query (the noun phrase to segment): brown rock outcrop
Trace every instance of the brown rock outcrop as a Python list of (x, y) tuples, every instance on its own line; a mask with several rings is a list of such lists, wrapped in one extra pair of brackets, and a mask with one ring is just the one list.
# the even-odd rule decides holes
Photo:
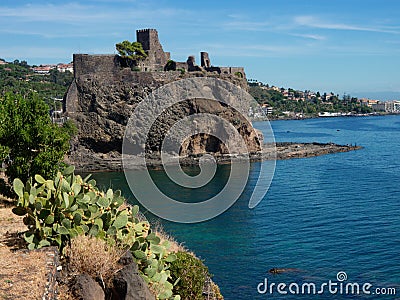
[[(117, 55), (92, 55), (76, 54), (74, 58), (74, 71), (75, 77), (65, 97), (64, 106), (65, 112), (68, 117), (75, 121), (79, 133), (72, 143), (72, 149), (66, 160), (82, 170), (114, 170), (121, 169), (121, 159), (122, 143), (126, 126), (129, 119), (136, 106), (156, 89), (169, 83), (188, 78), (201, 77), (213, 77), (227, 81), (245, 90), (247, 86), (246, 80), (233, 74), (229, 74), (203, 71), (183, 73), (179, 71), (139, 72), (124, 67)], [(153, 125), (145, 148), (153, 154), (159, 152), (161, 143), (168, 129), (185, 116), (202, 113), (209, 113), (223, 118), (235, 127), (245, 141), (250, 153), (261, 150), (257, 134), (249, 122), (237, 111), (224, 103), (202, 99), (191, 99), (171, 107), (164, 112)], [(207, 152), (225, 154), (226, 150), (225, 144), (211, 136), (200, 134), (182, 144), (181, 154), (197, 154)]]

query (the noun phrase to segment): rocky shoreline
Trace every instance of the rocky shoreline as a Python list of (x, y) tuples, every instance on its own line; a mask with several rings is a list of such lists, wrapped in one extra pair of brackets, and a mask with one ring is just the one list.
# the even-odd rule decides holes
[[(350, 145), (341, 145), (333, 143), (301, 143), (281, 142), (276, 144), (276, 152), (273, 145), (264, 145), (263, 151), (250, 154), (250, 161), (277, 160), (281, 160), (297, 158), (305, 158), (319, 156), (329, 154), (352, 151), (362, 149), (362, 146)], [(74, 157), (73, 161), (68, 157), (65, 162), (74, 164), (78, 172), (95, 172), (122, 171), (123, 169), (120, 153), (111, 152), (107, 154), (99, 153), (82, 153), (81, 157)], [(218, 155), (213, 157), (217, 164), (227, 164), (234, 160), (237, 161), (249, 159), (247, 155)], [(171, 160), (166, 163), (173, 164), (179, 163), (183, 166), (198, 165), (200, 159), (203, 155), (196, 155), (198, 156), (182, 157), (178, 160)], [(162, 164), (161, 160), (156, 156), (146, 158), (147, 167), (152, 168), (160, 168)], [(142, 168), (133, 164), (130, 168), (135, 169)], [(91, 160), (85, 159), (90, 156)]]
[(300, 158), (319, 156), (329, 154), (345, 152), (353, 151), (362, 149), (362, 146), (352, 145), (341, 145), (333, 143), (321, 143), (316, 142), (312, 143), (277, 143), (277, 159), (281, 160), (285, 159)]

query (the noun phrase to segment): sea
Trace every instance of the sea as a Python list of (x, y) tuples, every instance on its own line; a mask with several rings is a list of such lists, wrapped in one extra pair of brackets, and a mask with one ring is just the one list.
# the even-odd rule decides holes
[[(160, 223), (168, 233), (203, 260), (227, 300), (255, 299), (400, 299), (400, 115), (386, 116), (325, 118), (298, 120), (282, 120), (270, 122), (277, 142), (313, 142), (361, 145), (361, 150), (315, 157), (277, 161), (275, 172), (269, 190), (259, 205), (252, 209), (248, 207), (249, 197), (257, 184), (267, 184), (256, 180), (263, 162), (255, 162), (251, 164), (249, 179), (244, 191), (236, 203), (222, 214), (210, 220), (193, 224), (181, 224), (160, 219), (144, 209), (144, 213), (151, 222)], [(213, 181), (201, 192), (176, 189), (163, 170), (151, 170), (154, 181), (166, 191), (185, 202), (195, 202), (218, 193), (226, 183), (230, 170), (229, 165), (220, 165)], [(131, 203), (137, 203), (125, 180), (124, 173), (106, 172), (92, 174), (100, 187), (120, 189)], [(255, 122), (253, 126), (266, 133), (269, 125), (265, 122)], [(273, 268), (278, 269), (277, 273), (268, 272)], [(195, 168), (186, 172), (196, 174)]]

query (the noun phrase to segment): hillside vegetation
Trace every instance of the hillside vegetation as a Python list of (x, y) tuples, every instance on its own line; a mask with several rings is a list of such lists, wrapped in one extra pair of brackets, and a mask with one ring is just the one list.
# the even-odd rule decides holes
[(7, 92), (11, 92), (16, 94), (25, 95), (29, 93), (36, 92), (52, 109), (59, 110), (61, 109), (61, 102), (53, 100), (55, 98), (62, 99), (73, 79), (73, 75), (70, 71), (60, 72), (55, 69), (50, 70), (49, 74), (38, 74), (33, 71), (32, 66), (28, 65), (25, 61), (20, 62), (16, 60), (12, 63), (0, 64), (0, 91), (2, 95)]

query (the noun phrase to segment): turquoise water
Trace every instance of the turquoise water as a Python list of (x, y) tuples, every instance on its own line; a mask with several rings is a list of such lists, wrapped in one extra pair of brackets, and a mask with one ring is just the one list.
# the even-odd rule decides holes
[[(260, 163), (252, 163), (249, 181), (241, 198), (226, 212), (213, 220), (191, 225), (160, 221), (165, 229), (205, 261), (226, 299), (350, 299), (400, 299), (400, 116), (381, 117), (316, 119), (271, 122), (277, 141), (320, 142), (332, 142), (344, 144), (355, 144), (364, 146), (363, 150), (304, 159), (278, 161), (274, 178), (269, 191), (263, 201), (254, 209), (248, 209), (247, 202), (256, 182)], [(295, 283), (314, 282), (317, 286), (329, 280), (337, 282), (336, 275), (340, 271), (347, 272), (348, 282), (371, 283), (373, 287), (369, 289), (373, 294), (376, 287), (396, 287), (398, 296), (357, 296), (340, 294), (332, 295), (327, 292), (318, 296), (280, 295), (275, 290), (273, 294), (259, 294), (256, 287), (267, 278), (269, 282), (290, 284)], [(219, 166), (216, 178), (199, 193), (189, 190), (177, 190), (167, 179), (163, 171), (154, 171), (153, 176), (163, 189), (179, 195), (185, 201), (198, 201), (219, 192), (229, 173), (229, 166)], [(126, 184), (123, 173), (99, 173), (94, 175), (100, 185), (121, 189), (130, 200), (135, 201)], [(273, 275), (267, 271), (273, 267), (297, 269), (290, 272)], [(253, 124), (260, 129), (266, 128), (263, 122)], [(156, 220), (150, 213), (146, 213), (149, 219)]]

